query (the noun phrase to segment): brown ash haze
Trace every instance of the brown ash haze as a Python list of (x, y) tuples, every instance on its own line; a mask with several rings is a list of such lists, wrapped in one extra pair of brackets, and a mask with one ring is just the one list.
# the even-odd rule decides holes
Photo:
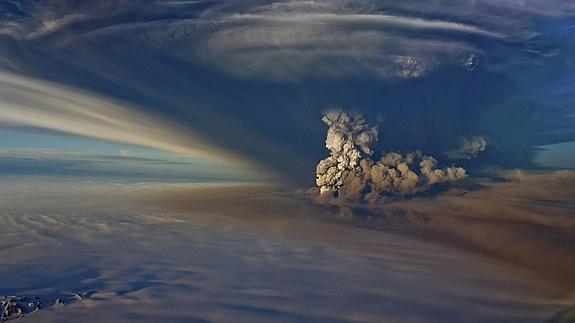
[(575, 322), (575, 2), (568, 0), (109, 0), (0, 0), (0, 322), (39, 322)]

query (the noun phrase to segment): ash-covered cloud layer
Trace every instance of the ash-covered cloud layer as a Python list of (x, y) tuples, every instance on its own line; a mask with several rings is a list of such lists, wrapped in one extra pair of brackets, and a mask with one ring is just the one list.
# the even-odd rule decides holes
[(377, 140), (378, 128), (369, 124), (360, 113), (351, 113), (341, 109), (331, 109), (326, 112), (322, 120), (329, 126), (326, 141), (326, 146), (330, 151), (330, 156), (317, 164), (317, 177), (316, 182), (322, 196), (375, 203), (386, 197), (401, 196), (407, 196), (428, 190), (436, 184), (458, 181), (466, 176), (466, 171), (460, 167), (453, 167), (439, 168), (437, 160), (431, 156), (423, 155), (420, 151), (412, 152), (403, 155), (396, 152), (383, 153), (380, 159), (376, 161), (372, 160), (373, 152), (371, 145)]

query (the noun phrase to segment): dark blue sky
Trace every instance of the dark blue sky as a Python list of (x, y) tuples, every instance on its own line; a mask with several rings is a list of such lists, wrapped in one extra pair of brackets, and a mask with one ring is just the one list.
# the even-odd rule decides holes
[[(568, 0), (482, 1), (361, 1), (71, 1), (3, 1), (0, 8), (0, 147), (12, 150), (48, 148), (87, 153), (114, 154), (121, 150), (145, 147), (209, 161), (224, 160), (241, 175), (243, 165), (263, 169), (304, 184), (313, 184), (315, 162), (327, 155), (323, 144), (326, 129), (321, 121), (321, 112), (334, 105), (363, 112), (372, 122), (380, 121), (380, 150), (422, 150), (436, 156), (444, 163), (462, 164), (472, 172), (494, 167), (511, 168), (536, 166), (545, 159), (544, 166), (569, 165), (575, 158), (575, 152), (562, 148), (537, 159), (541, 146), (575, 141), (575, 112), (572, 85), (575, 80), (575, 5)], [(463, 140), (475, 137), (488, 138), (488, 147), (472, 160), (451, 160), (448, 153), (458, 148)], [(4, 173), (14, 171), (3, 162)], [(73, 139), (47, 134), (57, 132)], [(197, 173), (210, 170), (198, 166)]]

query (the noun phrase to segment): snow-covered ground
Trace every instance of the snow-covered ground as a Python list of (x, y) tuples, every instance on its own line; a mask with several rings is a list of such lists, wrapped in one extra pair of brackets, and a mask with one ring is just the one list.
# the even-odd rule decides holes
[[(270, 192), (265, 188), (232, 186), (200, 189), (180, 184), (166, 184), (54, 181), (48, 178), (4, 178), (0, 192), (0, 295), (38, 298), (44, 300), (42, 309), (23, 317), (17, 322), (190, 322), (194, 321), (241, 322), (340, 322), (544, 322), (569, 306), (569, 292), (531, 270), (475, 252), (383, 231), (367, 229), (344, 220), (332, 220), (334, 209), (309, 203), (301, 193), (285, 191)], [(183, 199), (182, 205), (173, 206)]]

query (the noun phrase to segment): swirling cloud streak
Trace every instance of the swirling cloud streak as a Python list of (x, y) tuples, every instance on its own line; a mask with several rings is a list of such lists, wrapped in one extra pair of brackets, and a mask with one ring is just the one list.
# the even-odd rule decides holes
[(206, 144), (190, 130), (164, 119), (148, 114), (124, 104), (86, 92), (47, 82), (21, 76), (12, 73), (0, 72), (0, 124), (17, 127), (28, 127), (53, 131), (63, 133), (157, 149), (168, 152), (205, 158), (236, 159), (232, 154)]

